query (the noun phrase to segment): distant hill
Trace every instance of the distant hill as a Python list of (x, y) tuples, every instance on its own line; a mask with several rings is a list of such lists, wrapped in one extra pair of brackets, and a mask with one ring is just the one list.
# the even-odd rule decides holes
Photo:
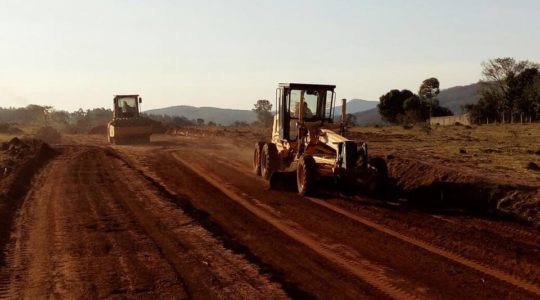
[[(375, 108), (379, 102), (377, 101), (372, 101), (357, 99), (353, 99), (348, 101), (346, 106), (347, 112), (348, 113), (352, 114), (361, 112)], [(341, 105), (339, 105), (335, 107), (335, 117), (337, 117), (341, 116), (341, 109), (342, 109)], [(341, 104), (341, 101), (337, 101), (339, 102), (335, 104)]]
[[(478, 83), (468, 85), (452, 87), (441, 91), (438, 97), (441, 106), (447, 107), (455, 114), (459, 114), (463, 113), (462, 108), (464, 105), (477, 103), (479, 98), (478, 91)], [(361, 125), (374, 124), (382, 124), (384, 122), (378, 112), (378, 108), (367, 110), (359, 113), (355, 113), (357, 124)], [(378, 101), (373, 101), (377, 104), (378, 104)]]
[[(183, 116), (191, 120), (200, 118), (205, 120), (207, 122), (211, 121), (223, 125), (229, 125), (237, 121), (252, 123), (257, 120), (256, 114), (250, 110), (226, 109), (211, 107), (198, 107), (181, 105), (183, 106), (175, 106), (145, 111), (146, 114), (158, 115)], [(369, 101), (357, 99), (353, 99), (347, 102), (347, 111), (350, 113), (354, 113), (364, 111), (375, 107), (379, 103), (376, 101)], [(336, 117), (341, 115), (341, 106), (337, 106), (335, 112)]]
[[(183, 116), (191, 120), (200, 118), (208, 122), (212, 121), (218, 124), (229, 125), (237, 121), (252, 123), (257, 120), (256, 114), (250, 110), (226, 109), (211, 107), (198, 107), (181, 105), (145, 111), (146, 114), (177, 116)], [(439, 95), (440, 105), (447, 107), (456, 114), (462, 113), (462, 106), (478, 102), (478, 92), (477, 94), (478, 83), (465, 86), (458, 86), (443, 90)], [(377, 105), (380, 101), (372, 101), (357, 99), (352, 99), (347, 102), (347, 112), (353, 114), (357, 117), (357, 123), (362, 125), (369, 124), (379, 124), (384, 123), (378, 112)], [(335, 117), (341, 116), (341, 105), (335, 106)]]
[(383, 124), (384, 122), (378, 111), (378, 108), (375, 108), (361, 112), (353, 114), (356, 118), (356, 124), (361, 125)]
[(228, 109), (209, 107), (199, 107), (180, 105), (182, 106), (175, 106), (145, 111), (146, 114), (159, 115), (179, 116), (183, 116), (190, 120), (199, 119), (204, 119), (206, 123), (211, 121), (218, 124), (229, 125), (237, 121), (252, 123), (257, 120), (256, 114), (250, 110)]
[(462, 107), (468, 104), (474, 104), (478, 102), (479, 98), (478, 90), (479, 84), (475, 83), (476, 84), (472, 84), (464, 86), (458, 86), (447, 89), (441, 91), (438, 97), (440, 105), (444, 106), (450, 109), (455, 114), (459, 114), (463, 113)]

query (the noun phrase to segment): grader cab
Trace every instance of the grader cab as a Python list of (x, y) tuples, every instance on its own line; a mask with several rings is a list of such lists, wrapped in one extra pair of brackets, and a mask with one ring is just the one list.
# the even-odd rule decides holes
[(108, 139), (111, 144), (132, 144), (149, 143), (152, 130), (151, 122), (140, 115), (140, 108), (139, 104), (142, 103), (142, 99), (137, 95), (118, 95), (113, 98), (114, 110), (113, 120), (108, 123)]
[(385, 160), (378, 158), (369, 159), (367, 143), (357, 143), (344, 137), (346, 118), (346, 102), (344, 98), (340, 123), (334, 123), (335, 106), (335, 85), (302, 84), (296, 83), (281, 83), (276, 90), (276, 106), (277, 112), (274, 119), (270, 143), (256, 142), (253, 160), (254, 173), (270, 181), (271, 189), (274, 185), (275, 179), (280, 172), (296, 172), (296, 183), (299, 194), (304, 195), (312, 194), (322, 176), (330, 176), (350, 186), (361, 186), (366, 187), (371, 191), (381, 190), (387, 180), (388, 174)]

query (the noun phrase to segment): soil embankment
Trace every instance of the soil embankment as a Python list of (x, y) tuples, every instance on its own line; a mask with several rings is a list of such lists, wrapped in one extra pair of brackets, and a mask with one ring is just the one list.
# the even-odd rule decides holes
[[(9, 239), (9, 234), (14, 214), (19, 207), (30, 187), (34, 175), (48, 160), (54, 156), (55, 152), (49, 145), (38, 140), (22, 140), (18, 138), (13, 138), (12, 140), (2, 143), (0, 147), (1, 154), (0, 157), (0, 249), (3, 249), (5, 244)], [(0, 254), (0, 266), (3, 261), (3, 250)]]

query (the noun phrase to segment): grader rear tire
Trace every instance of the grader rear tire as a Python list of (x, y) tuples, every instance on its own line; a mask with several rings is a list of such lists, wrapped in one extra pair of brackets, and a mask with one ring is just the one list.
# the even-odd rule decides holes
[(261, 159), (262, 151), (264, 146), (264, 142), (257, 142), (255, 145), (254, 151), (253, 162), (253, 171), (257, 176), (261, 176)]
[(297, 186), (299, 195), (304, 196), (304, 195), (308, 196), (313, 194), (315, 189), (317, 177), (317, 169), (315, 159), (311, 156), (302, 156), (298, 163), (297, 168)]
[(275, 144), (271, 143), (266, 143), (262, 149), (261, 161), (260, 165), (261, 169), (261, 175), (264, 179), (269, 180), (271, 176), (274, 172), (278, 171), (279, 167), (279, 160), (277, 148)]

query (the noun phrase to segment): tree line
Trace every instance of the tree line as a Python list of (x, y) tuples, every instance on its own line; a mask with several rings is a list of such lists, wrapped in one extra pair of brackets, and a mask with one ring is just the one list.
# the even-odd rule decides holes
[[(51, 106), (44, 106), (32, 104), (25, 107), (17, 108), (0, 108), (0, 124), (10, 123), (15, 124), (39, 126), (51, 126), (64, 133), (86, 133), (91, 132), (94, 128), (105, 126), (113, 117), (113, 112), (111, 109), (101, 108), (90, 109), (84, 110), (82, 109), (72, 112), (61, 110), (56, 110)], [(195, 119), (189, 119), (183, 116), (155, 115), (143, 114), (142, 115), (153, 121), (155, 126), (161, 128), (167, 128), (189, 126), (220, 126), (214, 122), (205, 120), (201, 118)], [(247, 122), (237, 121), (232, 124), (234, 126), (251, 126)]]
[(472, 120), (478, 123), (489, 123), (496, 122), (501, 123), (528, 122), (532, 122), (540, 120), (540, 81), (539, 64), (526, 60), (520, 61), (510, 57), (490, 59), (486, 62), (482, 63), (482, 77), (479, 83), (479, 101), (475, 104), (466, 105), (464, 108), (469, 113)]
[(73, 112), (69, 112), (62, 110), (55, 110), (50, 106), (44, 106), (32, 104), (25, 107), (17, 108), (0, 108), (0, 123), (14, 123), (26, 125), (45, 126), (49, 126), (54, 127), (64, 132), (72, 133), (87, 132), (94, 127), (101, 124), (105, 124), (112, 119), (112, 110), (103, 108), (98, 108), (85, 110), (81, 109)]
[(384, 120), (393, 124), (407, 124), (411, 123), (424, 122), (431, 117), (452, 115), (452, 112), (447, 108), (440, 105), (437, 97), (440, 92), (440, 84), (437, 78), (430, 78), (423, 81), (419, 88), (418, 95), (406, 89), (402, 90), (394, 89), (381, 96), (378, 106), (379, 113)]

